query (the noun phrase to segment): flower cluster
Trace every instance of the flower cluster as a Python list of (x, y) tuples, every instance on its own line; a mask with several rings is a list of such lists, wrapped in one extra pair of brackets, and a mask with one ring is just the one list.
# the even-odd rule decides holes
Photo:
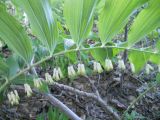
[(40, 88), (42, 85), (42, 83), (41, 78), (38, 78), (33, 80), (34, 81), (34, 85), (36, 88)]
[(106, 71), (110, 71), (113, 70), (113, 65), (111, 60), (107, 58), (106, 58), (105, 62), (105, 66), (104, 67)]
[(11, 105), (18, 105), (19, 103), (20, 98), (18, 94), (17, 90), (13, 90), (15, 91), (11, 91), (11, 92), (7, 94), (8, 99)]
[(86, 74), (86, 72), (84, 64), (78, 64), (78, 73), (77, 71), (78, 75), (80, 75), (85, 76)]
[(75, 78), (77, 75), (75, 70), (73, 66), (71, 65), (72, 66), (68, 66), (68, 77), (71, 78)]
[(49, 73), (45, 73), (45, 79), (48, 84), (53, 84), (54, 82), (51, 75)]
[[(61, 67), (58, 67), (53, 69), (53, 75), (52, 77), (49, 73), (45, 73), (45, 82), (50, 85), (53, 84), (54, 84), (54, 80), (57, 81), (64, 78), (63, 74), (60, 68)], [(77, 66), (77, 73), (75, 70), (73, 65), (68, 66), (68, 77), (72, 79), (76, 77), (78, 75), (85, 76), (86, 74), (86, 72), (85, 65), (81, 63), (80, 62)], [(13, 91), (7, 94), (9, 101), (12, 104), (10, 105), (15, 105), (19, 104), (19, 100), (20, 100), (18, 93), (16, 90)], [(100, 74), (101, 73), (104, 71), (100, 63), (96, 61), (93, 61), (93, 72), (96, 73)], [(113, 65), (111, 60), (107, 58), (105, 60), (104, 68), (106, 71), (110, 71), (113, 70)], [(33, 94), (33, 92), (29, 84), (25, 83), (24, 85), (25, 92), (28, 98), (29, 97)], [(34, 85), (36, 88), (40, 88), (43, 84), (43, 79), (41, 78), (37, 78), (32, 81), (34, 81)], [(119, 58), (118, 63), (118, 67), (119, 69), (124, 71), (126, 68), (126, 67), (123, 60)], [(148, 63), (145, 68), (146, 74), (147, 74), (151, 73), (149, 72), (155, 69), (150, 65)], [(134, 64), (131, 61), (130, 66), (131, 70), (134, 74), (136, 72)], [(160, 71), (160, 64), (158, 67), (159, 73)]]
[(95, 73), (99, 73), (99, 74), (103, 72), (103, 70), (101, 64), (99, 62), (95, 62), (94, 60), (93, 65), (93, 70)]
[(58, 68), (54, 68), (53, 73), (53, 79), (57, 81), (59, 81), (59, 80), (64, 78), (63, 74), (59, 66)]

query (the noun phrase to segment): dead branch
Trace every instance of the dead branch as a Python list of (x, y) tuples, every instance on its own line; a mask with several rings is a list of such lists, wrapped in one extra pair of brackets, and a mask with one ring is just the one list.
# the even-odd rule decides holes
[(71, 92), (79, 95), (82, 96), (89, 98), (91, 98), (98, 102), (100, 106), (104, 109), (104, 111), (108, 113), (108, 112), (113, 115), (113, 117), (117, 120), (121, 119), (120, 118), (120, 116), (115, 112), (111, 106), (106, 103), (108, 102), (106, 102), (102, 99), (97, 91), (96, 90), (96, 94), (92, 93), (88, 93), (77, 89), (66, 85), (60, 84), (55, 82), (54, 85), (55, 86), (56, 86), (62, 89), (63, 90)]

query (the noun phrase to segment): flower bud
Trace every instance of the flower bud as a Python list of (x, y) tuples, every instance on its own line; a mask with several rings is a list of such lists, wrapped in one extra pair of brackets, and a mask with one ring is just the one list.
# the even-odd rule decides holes
[(14, 91), (10, 92), (11, 100), (11, 105), (16, 105), (17, 103), (17, 99), (14, 93), (12, 92)]
[(121, 70), (125, 70), (126, 68), (123, 60), (121, 59), (119, 60), (118, 61), (118, 68)]
[(146, 74), (150, 74), (150, 71), (154, 70), (154, 69), (151, 65), (147, 64), (146, 67)]
[(135, 67), (133, 63), (130, 63), (132, 73), (135, 73)]
[(59, 66), (58, 69), (59, 76), (62, 80), (64, 78), (63, 74)]
[(12, 99), (10, 93), (7, 94), (7, 96), (10, 103)]
[(111, 60), (110, 59), (106, 59), (105, 62), (105, 67), (104, 67), (106, 71), (110, 71), (113, 70), (113, 65)]
[(17, 99), (20, 100), (20, 98), (18, 94), (17, 90), (14, 90), (14, 93)]
[(15, 94), (14, 95), (14, 100), (13, 100), (15, 105), (18, 105), (19, 103), (19, 98), (20, 100), (17, 90), (13, 90), (15, 91), (11, 93)]
[(98, 73), (102, 73), (103, 71), (102, 67), (100, 63), (97, 63), (97, 67)]
[(30, 97), (32, 94), (33, 93), (31, 88), (29, 84), (24, 84), (25, 92), (26, 94), (27, 92), (27, 97)]
[(93, 62), (93, 64), (94, 70), (92, 70), (96, 73), (100, 73), (99, 74), (103, 72), (103, 70), (100, 63), (98, 62)]
[(41, 79), (40, 78), (32, 80), (34, 81), (34, 85), (36, 88), (40, 88), (42, 85)]
[(68, 66), (68, 76), (69, 78), (73, 78), (76, 77), (76, 73), (72, 65), (70, 66)]
[(54, 82), (50, 74), (49, 73), (45, 73), (45, 79), (48, 84), (53, 84)]
[(85, 67), (84, 64), (78, 64), (78, 74), (83, 76), (86, 75)]
[(58, 81), (60, 80), (59, 74), (58, 70), (56, 70), (55, 75), (55, 80)]
[(53, 80), (54, 78), (55, 80), (56, 72), (57, 71), (55, 67), (53, 70)]

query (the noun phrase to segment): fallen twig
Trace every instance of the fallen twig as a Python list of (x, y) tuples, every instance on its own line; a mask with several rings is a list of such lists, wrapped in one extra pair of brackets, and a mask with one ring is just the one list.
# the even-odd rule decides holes
[(112, 107), (107, 104), (107, 102), (105, 102), (99, 95), (98, 96), (96, 92), (96, 94), (92, 93), (88, 93), (77, 89), (66, 85), (60, 84), (55, 82), (54, 85), (62, 89), (63, 90), (71, 92), (79, 95), (82, 96), (86, 97), (91, 98), (98, 102), (101, 107), (105, 110), (105, 112), (112, 114), (115, 119), (118, 120), (120, 119), (120, 117), (117, 113), (117, 112), (114, 111)]
[(58, 108), (67, 115), (70, 119), (75, 120), (83, 120), (79, 117), (71, 110), (65, 105), (55, 97), (51, 94), (45, 94), (45, 97), (49, 100), (51, 104)]

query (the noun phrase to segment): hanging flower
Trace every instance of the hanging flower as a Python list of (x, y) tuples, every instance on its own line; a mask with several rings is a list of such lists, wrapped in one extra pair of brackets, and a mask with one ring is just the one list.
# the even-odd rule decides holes
[(34, 85), (36, 88), (40, 88), (42, 85), (41, 79), (40, 78), (32, 80), (34, 81)]
[(82, 75), (82, 76), (86, 75), (86, 72), (84, 64), (78, 64), (78, 75)]
[(103, 70), (101, 64), (98, 62), (93, 62), (93, 66), (94, 68), (93, 69), (95, 70), (92, 70), (96, 73), (100, 73), (99, 74), (103, 72)]
[(7, 94), (8, 99), (11, 105), (18, 105), (19, 103), (20, 98), (18, 94), (17, 90), (14, 90), (14, 93), (12, 90), (11, 92)]
[(59, 76), (62, 80), (64, 78), (63, 74), (59, 66), (58, 69)]
[(49, 73), (45, 73), (45, 79), (48, 84), (53, 84), (54, 82), (50, 74)]
[(121, 59), (119, 60), (118, 61), (118, 68), (121, 70), (125, 70), (126, 68), (123, 60)]
[(104, 67), (106, 71), (110, 71), (113, 70), (113, 65), (111, 60), (109, 59), (105, 59), (105, 67)]
[(155, 69), (149, 64), (147, 64), (146, 67), (146, 74), (150, 74), (150, 70), (151, 71)]
[(54, 69), (53, 72), (53, 79), (57, 81), (60, 80), (59, 76), (58, 71), (55, 67)]
[(24, 84), (25, 92), (27, 95), (27, 97), (30, 97), (32, 94), (33, 93), (31, 88), (29, 84)]
[(68, 76), (69, 78), (73, 78), (76, 77), (77, 74), (76, 73), (72, 65), (70, 66), (68, 66)]
[(18, 94), (17, 90), (14, 90), (14, 93), (17, 99), (20, 100), (20, 98)]
[(59, 66), (58, 68), (54, 68), (53, 73), (53, 79), (55, 79), (57, 81), (63, 78), (64, 78), (63, 74)]
[(130, 63), (132, 73), (135, 73), (135, 67), (133, 63)]

